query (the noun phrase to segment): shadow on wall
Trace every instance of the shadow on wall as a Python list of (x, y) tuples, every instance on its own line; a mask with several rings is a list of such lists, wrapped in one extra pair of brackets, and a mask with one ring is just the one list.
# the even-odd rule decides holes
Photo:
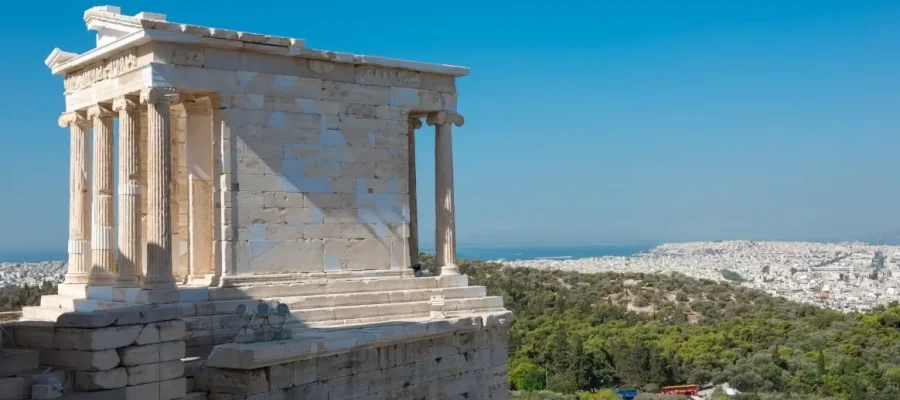
[(311, 100), (281, 99), (259, 95), (233, 95), (231, 108), (220, 109), (221, 119), (232, 140), (228, 144), (229, 157), (225, 157), (225, 169), (232, 177), (231, 206), (225, 219), (230, 218), (231, 233), (237, 240), (232, 256), (238, 273), (321, 272), (373, 269), (408, 268), (409, 252), (407, 239), (409, 218), (407, 123), (397, 107), (394, 119), (376, 119), (376, 106)]

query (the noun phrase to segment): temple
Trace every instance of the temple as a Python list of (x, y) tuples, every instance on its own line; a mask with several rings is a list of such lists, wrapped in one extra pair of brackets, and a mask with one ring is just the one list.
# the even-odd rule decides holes
[[(96, 47), (80, 54), (54, 49), (45, 62), (55, 75), (64, 76), (65, 109), (58, 122), (70, 135), (70, 176), (68, 269), (58, 294), (42, 297), (40, 306), (23, 309), (23, 321), (13, 327), (17, 340), (38, 331), (57, 336), (50, 342), (23, 346), (40, 350), (40, 364), (75, 370), (75, 391), (96, 392), (133, 388), (122, 348), (154, 345), (123, 341), (117, 350), (122, 363), (71, 365), (60, 359), (59, 337), (69, 335), (67, 329), (110, 329), (135, 310), (144, 329), (155, 321), (144, 317), (146, 310), (179, 310), (163, 319), (183, 328), (165, 343), (183, 342), (172, 358), (193, 357), (196, 368), (166, 375), (169, 380), (187, 381), (186, 389), (164, 394), (163, 373), (157, 373), (157, 395), (139, 398), (171, 399), (195, 393), (283, 398), (289, 390), (294, 398), (506, 398), (506, 332), (512, 317), (499, 297), (487, 296), (484, 287), (470, 285), (457, 266), (452, 136), (465, 120), (457, 109), (456, 79), (469, 74), (468, 68), (309, 49), (304, 40), (168, 22), (164, 14), (145, 12), (126, 16), (115, 6), (100, 6), (83, 13), (88, 28), (96, 32)], [(436, 275), (420, 274), (410, 268), (418, 262), (415, 135), (428, 134), (422, 125), (434, 128)], [(235, 338), (247, 324), (242, 313), (261, 304), (287, 304), (289, 311), (282, 322), (290, 334), (237, 344)], [(79, 384), (80, 371), (109, 371), (124, 367), (125, 380), (114, 384)], [(104, 315), (117, 316), (107, 325), (93, 323)], [(86, 344), (78, 352), (109, 351)], [(287, 367), (292, 378), (274, 383)], [(338, 360), (359, 360), (343, 370)], [(252, 383), (262, 373), (266, 385)]]

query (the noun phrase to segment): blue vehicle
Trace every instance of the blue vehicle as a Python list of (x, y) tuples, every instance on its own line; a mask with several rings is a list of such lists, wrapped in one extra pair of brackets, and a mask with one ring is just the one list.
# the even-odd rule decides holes
[(631, 400), (637, 397), (638, 393), (637, 389), (629, 388), (625, 388), (621, 389), (614, 389), (614, 393), (621, 399), (626, 400)]

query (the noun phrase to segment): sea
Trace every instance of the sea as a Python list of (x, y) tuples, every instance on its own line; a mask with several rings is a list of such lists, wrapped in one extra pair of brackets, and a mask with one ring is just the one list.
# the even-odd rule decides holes
[[(464, 259), (475, 259), (484, 261), (501, 260), (511, 261), (522, 260), (552, 259), (561, 260), (599, 257), (606, 256), (630, 256), (649, 251), (657, 245), (656, 243), (643, 243), (639, 244), (570, 245), (498, 245), (494, 246), (480, 245), (459, 245), (457, 249), (458, 257)], [(0, 251), (0, 262), (32, 262), (66, 260), (68, 256), (65, 250), (42, 250), (40, 251)], [(422, 247), (422, 252), (434, 253), (434, 247)]]
[[(652, 250), (657, 244), (615, 244), (593, 245), (520, 245), (512, 246), (508, 245), (494, 246), (466, 246), (458, 245), (457, 250), (458, 259), (475, 259), (484, 261), (503, 260), (507, 261), (547, 259), (560, 260), (590, 258), (608, 256), (631, 256)], [(422, 251), (434, 254), (434, 249), (426, 247)]]

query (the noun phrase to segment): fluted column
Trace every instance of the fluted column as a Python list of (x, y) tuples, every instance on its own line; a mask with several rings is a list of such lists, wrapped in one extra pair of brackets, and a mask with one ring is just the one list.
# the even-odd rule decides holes
[(119, 176), (118, 251), (116, 287), (140, 287), (139, 276), (141, 269), (140, 216), (140, 188), (139, 149), (138, 142), (140, 115), (139, 101), (136, 97), (127, 96), (115, 99), (113, 103), (113, 110), (119, 113)]
[(69, 112), (61, 115), (59, 119), (59, 126), (70, 128), (70, 180), (68, 261), (65, 279), (65, 284), (86, 284), (90, 273), (91, 255), (90, 249), (91, 235), (91, 202), (89, 176), (90, 172), (89, 167), (91, 158), (90, 151), (90, 122), (82, 112)]
[(170, 134), (170, 105), (177, 100), (177, 91), (165, 88), (149, 88), (141, 91), (140, 103), (147, 106), (148, 120), (148, 141), (147, 200), (148, 204), (147, 219), (147, 272), (142, 284), (143, 289), (151, 290), (176, 288), (172, 272), (172, 230), (170, 212), (171, 195), (170, 190), (171, 177)]
[(92, 227), (91, 255), (92, 263), (88, 284), (93, 285), (109, 286), (115, 282), (116, 262), (116, 239), (114, 215), (114, 181), (113, 112), (108, 105), (99, 104), (88, 108), (87, 115), (93, 122), (93, 165), (92, 186), (93, 190), (92, 213), (93, 218)]
[(435, 126), (435, 183), (436, 261), (441, 270), (441, 275), (459, 275), (459, 270), (456, 261), (455, 212), (454, 195), (452, 140), (451, 129), (454, 124), (458, 127), (463, 126), (464, 120), (462, 116), (452, 111), (431, 112), (427, 118), (427, 124)]
[(408, 122), (408, 182), (409, 204), (410, 216), (408, 241), (409, 245), (410, 265), (414, 265), (418, 263), (419, 249), (417, 203), (416, 153), (415, 146), (415, 130), (422, 127), (422, 121), (418, 118), (410, 118)]

